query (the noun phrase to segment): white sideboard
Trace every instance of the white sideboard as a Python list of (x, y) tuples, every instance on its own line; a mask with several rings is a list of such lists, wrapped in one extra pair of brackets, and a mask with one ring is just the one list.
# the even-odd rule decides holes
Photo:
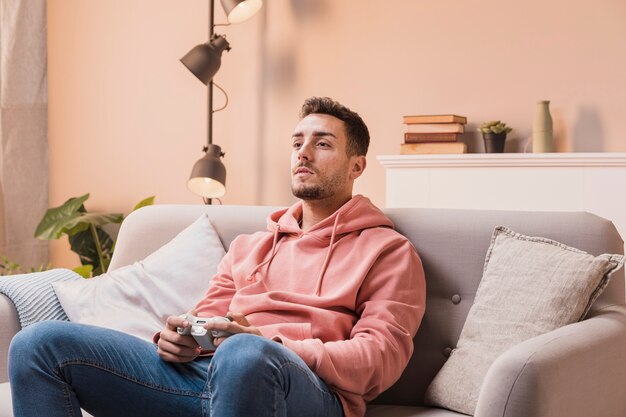
[(429, 155), (386, 155), (376, 157), (386, 170), (386, 207), (397, 207), (463, 208), (542, 211), (588, 211), (612, 220), (622, 236), (626, 239), (626, 153), (548, 153), (540, 154), (505, 153), (501, 154)]

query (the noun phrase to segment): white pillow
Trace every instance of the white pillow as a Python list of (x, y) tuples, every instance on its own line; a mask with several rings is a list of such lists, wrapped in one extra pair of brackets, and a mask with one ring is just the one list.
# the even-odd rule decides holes
[(192, 309), (205, 293), (221, 259), (225, 253), (219, 238), (205, 213), (165, 245), (141, 261), (115, 270), (91, 279), (54, 283), (53, 287), (64, 310), (71, 321), (99, 326), (117, 330), (151, 341), (154, 334), (163, 328), (166, 318), (171, 315), (182, 314)]

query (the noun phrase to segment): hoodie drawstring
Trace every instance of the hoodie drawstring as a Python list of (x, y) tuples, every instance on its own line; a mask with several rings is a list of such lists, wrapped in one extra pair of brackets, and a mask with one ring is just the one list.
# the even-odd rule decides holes
[(274, 235), (273, 240), (270, 257), (255, 267), (252, 272), (248, 275), (247, 280), (252, 280), (257, 272), (265, 265), (269, 265), (275, 256), (277, 243), (280, 230), (280, 225), (276, 223), (276, 227), (274, 231)]
[(315, 295), (319, 296), (321, 292), (321, 288), (324, 274), (325, 274), (331, 255), (336, 234), (337, 227), (339, 219), (339, 213), (337, 213), (334, 224), (328, 249), (326, 257), (321, 270), (319, 274), (318, 279), (316, 284)]
[[(331, 256), (336, 237), (339, 220), (339, 213), (337, 213), (333, 226), (330, 241), (325, 259), (317, 279), (314, 295), (319, 296), (321, 293), (321, 288), (325, 272), (326, 272)], [(276, 223), (271, 251), (269, 258), (256, 266), (248, 276), (247, 279), (249, 281), (253, 280), (256, 273), (263, 267), (270, 264), (274, 257), (275, 256), (278, 239), (280, 231), (280, 225)]]

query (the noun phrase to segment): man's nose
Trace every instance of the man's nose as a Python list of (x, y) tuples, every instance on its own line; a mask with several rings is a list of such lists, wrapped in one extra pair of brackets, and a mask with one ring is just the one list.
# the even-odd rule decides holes
[(297, 155), (299, 160), (305, 159), (306, 160), (310, 160), (310, 146), (306, 144), (303, 144), (298, 150)]

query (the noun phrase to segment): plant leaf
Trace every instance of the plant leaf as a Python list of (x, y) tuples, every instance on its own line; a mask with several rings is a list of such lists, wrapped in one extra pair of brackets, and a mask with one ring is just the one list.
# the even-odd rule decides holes
[(149, 206), (154, 204), (155, 196), (151, 196), (142, 200), (138, 203), (135, 206), (132, 211), (134, 211), (146, 206)]
[(72, 227), (68, 228), (70, 229), (64, 228), (63, 232), (67, 234), (68, 236), (72, 236), (78, 233), (89, 229), (89, 223), (81, 222)]
[(81, 215), (80, 210), (84, 202), (89, 198), (89, 194), (85, 194), (85, 195), (67, 200), (65, 203), (58, 207), (52, 208), (47, 210), (43, 218), (36, 228), (35, 237), (39, 239), (46, 240), (58, 239), (66, 230), (68, 224)]
[[(72, 251), (79, 255), (79, 257), (81, 264), (86, 265), (88, 264), (93, 266), (93, 273), (97, 276), (99, 271), (105, 271), (100, 266), (100, 264), (94, 240), (90, 230), (86, 230), (69, 237), (70, 246)], [(103, 256), (105, 262), (112, 257), (113, 249), (113, 241), (109, 234), (99, 227), (96, 227), (96, 232), (102, 248)], [(106, 270), (108, 265), (104, 265)]]
[(88, 265), (83, 265), (73, 268), (72, 270), (84, 278), (90, 278), (92, 277), (93, 265), (86, 264)]
[(123, 215), (119, 213), (108, 214), (94, 213), (80, 213), (79, 215), (74, 217), (66, 222), (64, 232), (70, 236), (88, 229), (89, 225), (100, 226), (112, 223), (121, 223), (123, 219)]

